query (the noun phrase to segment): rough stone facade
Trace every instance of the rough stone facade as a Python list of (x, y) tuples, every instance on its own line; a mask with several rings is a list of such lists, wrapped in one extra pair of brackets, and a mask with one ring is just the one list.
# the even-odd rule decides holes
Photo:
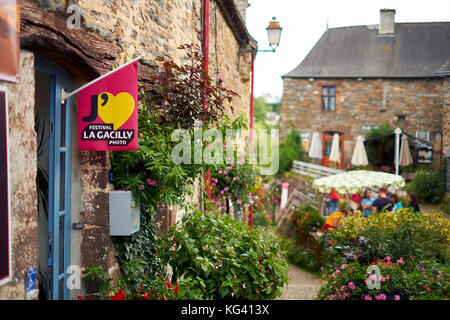
[(34, 56), (31, 52), (21, 51), (19, 69), (19, 84), (1, 83), (8, 88), (9, 130), (10, 191), (11, 200), (12, 264), (12, 281), (0, 287), (0, 299), (25, 299), (25, 292), (27, 271), (37, 265), (38, 255), (38, 228), (37, 219), (38, 215), (36, 179), (37, 157), (36, 134), (34, 127)]
[[(290, 129), (299, 130), (307, 130), (311, 132), (339, 131), (344, 135), (344, 153), (343, 168), (349, 168), (352, 154), (357, 135), (361, 134), (361, 125), (381, 125), (386, 122), (393, 126), (400, 126), (408, 133), (414, 136), (416, 130), (430, 131), (430, 140), (434, 147), (433, 164), (434, 168), (441, 162), (441, 133), (448, 134), (448, 129), (443, 128), (443, 113), (444, 97), (448, 94), (442, 78), (424, 79), (313, 79), (291, 78), (285, 77), (281, 109), (281, 135), (285, 136)], [(336, 86), (336, 103), (335, 111), (327, 112), (322, 111), (321, 97), (322, 93), (322, 86)], [(405, 116), (405, 120), (399, 119), (398, 116)]]
[[(202, 33), (201, 16), (202, 0), (161, 0), (157, 1), (149, 0), (106, 0), (102, 1), (80, 0), (75, 1), (33, 0), (40, 7), (68, 18), (70, 15), (66, 13), (67, 3), (75, 4), (82, 10), (81, 21), (81, 27), (85, 30), (97, 35), (119, 49), (119, 57), (116, 64), (121, 64), (131, 57), (146, 54), (143, 64), (154, 64), (153, 60), (166, 54), (174, 58), (177, 63), (181, 63), (184, 59), (184, 51), (178, 49), (178, 45), (190, 43), (201, 45)], [(233, 102), (237, 116), (240, 111), (249, 112), (250, 97), (249, 86), (251, 60), (249, 53), (239, 51), (239, 44), (216, 1), (211, 1), (210, 8), (210, 32), (209, 39), (210, 43), (209, 68), (210, 76), (216, 79), (220, 76), (225, 86), (240, 95)]]
[(450, 77), (446, 77), (443, 82), (444, 92), (443, 116), (443, 148), (444, 156), (446, 152), (450, 152)]
[[(20, 82), (16, 84), (5, 83), (9, 90), (10, 134), (11, 173), (13, 253), (13, 281), (0, 287), (0, 299), (25, 299), (26, 271), (37, 265), (38, 248), (37, 233), (37, 195), (35, 182), (37, 161), (36, 144), (36, 134), (34, 130), (34, 53), (43, 55), (71, 73), (76, 88), (104, 72), (101, 68), (108, 68), (114, 56), (114, 65), (119, 65), (141, 54), (146, 54), (139, 66), (140, 80), (144, 80), (142, 69), (154, 64), (154, 59), (165, 54), (171, 56), (180, 64), (184, 59), (184, 51), (176, 48), (181, 44), (190, 43), (201, 45), (201, 0), (105, 0), (101, 1), (83, 0), (23, 0), (20, 5), (29, 7), (27, 13), (42, 10), (35, 16), (31, 15), (28, 21), (46, 18), (60, 21), (49, 28), (45, 28), (45, 21), (40, 21), (51, 40), (44, 48), (38, 34), (20, 43), (28, 51), (21, 51), (20, 72)], [(101, 264), (117, 280), (118, 266), (114, 254), (114, 247), (109, 236), (108, 192), (113, 186), (108, 183), (109, 157), (107, 152), (78, 151), (77, 142), (77, 101), (75, 97), (73, 104), (72, 187), (72, 223), (79, 222), (84, 224), (84, 230), (72, 230), (72, 263), (84, 267), (93, 264)], [(251, 54), (239, 48), (244, 46), (236, 28), (216, 1), (211, 1), (210, 14), (210, 35), (209, 73), (212, 78), (240, 95), (233, 100), (234, 113), (231, 117), (238, 116), (240, 112), (249, 113), (250, 91)], [(89, 47), (80, 47), (72, 40), (90, 41), (90, 46), (95, 47), (95, 42), (85, 34), (93, 36), (104, 45), (109, 44), (113, 50), (103, 50), (109, 54), (104, 64), (101, 60), (95, 62), (90, 74), (81, 73), (90, 69), (74, 67), (73, 61), (84, 60), (77, 57), (71, 60), (60, 58), (78, 52), (92, 60), (95, 55)], [(68, 37), (68, 30), (59, 29), (70, 15), (66, 13), (67, 5), (76, 4), (81, 10), (81, 36), (75, 40), (78, 31), (73, 31)], [(183, 214), (178, 208), (161, 208), (159, 231), (163, 232)], [(72, 297), (84, 293), (84, 288), (71, 292)], [(21, 28), (28, 36), (35, 25), (32, 21), (31, 28)], [(199, 195), (197, 182), (194, 198)], [(71, 51), (66, 50), (65, 45), (71, 45)], [(55, 42), (59, 51), (55, 56)], [(41, 46), (34, 51), (36, 45)]]

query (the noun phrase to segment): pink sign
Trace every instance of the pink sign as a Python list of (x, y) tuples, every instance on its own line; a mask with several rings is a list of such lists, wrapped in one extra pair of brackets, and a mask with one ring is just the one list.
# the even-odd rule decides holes
[(283, 182), (282, 185), (281, 199), (280, 208), (283, 209), (286, 207), (288, 199), (288, 195), (289, 183), (285, 182)]
[(121, 150), (138, 150), (138, 80), (137, 61), (136, 61), (85, 88), (78, 93), (78, 142), (80, 150), (108, 151)]

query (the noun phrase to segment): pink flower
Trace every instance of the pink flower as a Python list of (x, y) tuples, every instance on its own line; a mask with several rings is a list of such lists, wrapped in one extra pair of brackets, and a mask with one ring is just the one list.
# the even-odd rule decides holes
[(145, 189), (145, 186), (142, 184), (140, 184), (140, 188), (143, 189)]
[(389, 256), (385, 257), (386, 262), (387, 261), (390, 261), (392, 259), (390, 258), (392, 257)]
[(347, 299), (345, 298), (350, 297), (350, 293), (346, 292), (342, 295), (342, 299)]
[(343, 286), (339, 289), (342, 291), (343, 291), (348, 287), (344, 286)]
[(396, 263), (398, 264), (402, 264), (406, 263), (404, 262), (402, 257), (400, 257), (399, 261), (398, 259)]
[(400, 296), (399, 295), (395, 295), (394, 298), (396, 300), (400, 300)]
[(225, 171), (224, 169), (223, 174), (226, 175), (227, 173), (226, 169)]
[(236, 181), (237, 179), (237, 177), (233, 177), (233, 179), (231, 180)]
[(224, 190), (227, 191), (230, 189), (227, 187), (226, 186)]
[(376, 296), (375, 299), (378, 300), (386, 300), (386, 295), (384, 294), (380, 294)]
[(352, 290), (355, 290), (356, 288), (356, 287), (353, 282), (350, 281), (348, 284), (348, 288)]
[(216, 183), (212, 183), (213, 188), (215, 185), (216, 187)]
[(222, 170), (219, 170), (218, 173), (221, 174), (222, 174)]
[(348, 265), (345, 264), (341, 265), (340, 269), (342, 269), (342, 270), (346, 268), (347, 266)]
[(369, 295), (365, 295), (364, 298), (364, 300), (372, 300), (372, 297)]
[(146, 180), (149, 185), (156, 185), (157, 181), (155, 180), (153, 180), (149, 178), (146, 179)]

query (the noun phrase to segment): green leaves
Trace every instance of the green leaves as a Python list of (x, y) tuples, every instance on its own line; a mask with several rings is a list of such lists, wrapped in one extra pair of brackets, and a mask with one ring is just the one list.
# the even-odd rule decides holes
[[(203, 291), (203, 298), (208, 297), (215, 299), (229, 298), (258, 299), (273, 299), (280, 294), (279, 288), (287, 281), (286, 264), (281, 258), (280, 250), (278, 243), (264, 237), (258, 232), (250, 228), (245, 224), (227, 216), (218, 216), (214, 212), (206, 213), (196, 211), (185, 216), (179, 228), (173, 226), (168, 234), (162, 236), (159, 241), (163, 263), (167, 263), (178, 270), (177, 277), (183, 277), (184, 281), (190, 281), (193, 289)], [(182, 248), (174, 253), (170, 248), (174, 246)], [(193, 247), (197, 249), (197, 254), (193, 255)], [(202, 279), (204, 286), (198, 280)]]

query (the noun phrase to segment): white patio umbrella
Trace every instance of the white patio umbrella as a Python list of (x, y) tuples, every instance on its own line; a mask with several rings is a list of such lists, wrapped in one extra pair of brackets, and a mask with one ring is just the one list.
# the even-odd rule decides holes
[(360, 135), (358, 135), (352, 157), (351, 162), (352, 165), (357, 166), (364, 166), (368, 165), (368, 160), (366, 152), (363, 141), (363, 137)]
[(410, 152), (408, 140), (406, 135), (403, 135), (402, 137), (401, 150), (400, 148), (399, 165), (402, 166), (407, 166), (413, 163), (413, 160)]
[(336, 132), (333, 137), (330, 154), (329, 159), (331, 162), (335, 162), (339, 163), (341, 156), (340, 158), (339, 141), (339, 136)]
[(309, 152), (308, 154), (309, 158), (314, 159), (321, 159), (322, 157), (322, 144), (319, 133), (318, 132), (314, 132), (311, 143)]
[(388, 185), (395, 190), (405, 187), (405, 181), (403, 177), (397, 175), (381, 172), (362, 170), (353, 170), (326, 177), (315, 179), (313, 182), (313, 188), (322, 193), (330, 193), (334, 187), (336, 193), (345, 194), (360, 193), (363, 189), (368, 187), (377, 188)]

